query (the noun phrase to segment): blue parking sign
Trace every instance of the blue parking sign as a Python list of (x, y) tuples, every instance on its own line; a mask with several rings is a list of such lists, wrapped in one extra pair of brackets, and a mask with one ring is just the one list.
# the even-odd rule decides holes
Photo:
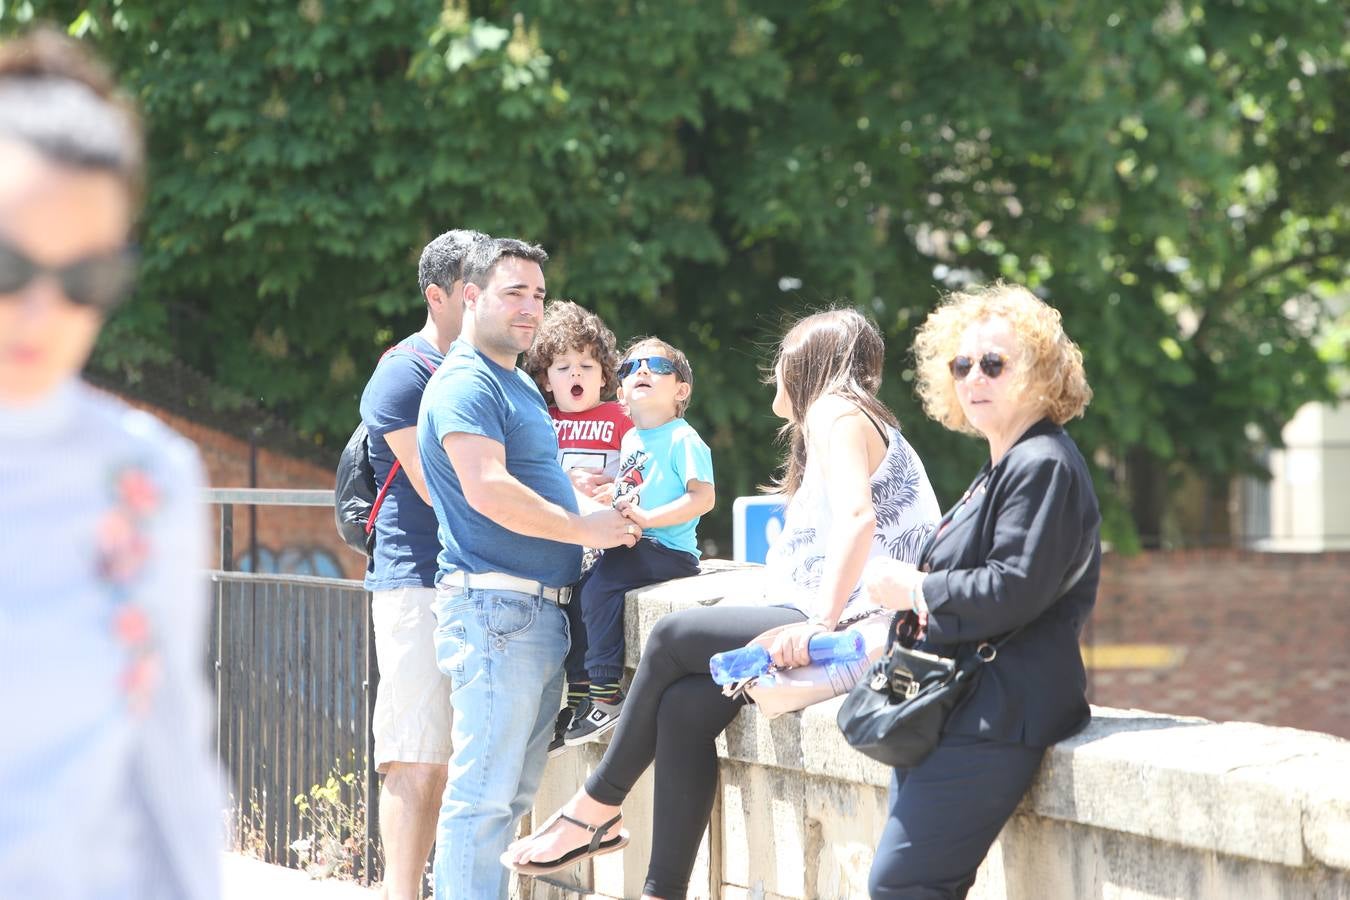
[(762, 563), (766, 560), (769, 547), (782, 531), (784, 521), (785, 503), (781, 496), (769, 495), (739, 497), (733, 503), (733, 557), (735, 561)]

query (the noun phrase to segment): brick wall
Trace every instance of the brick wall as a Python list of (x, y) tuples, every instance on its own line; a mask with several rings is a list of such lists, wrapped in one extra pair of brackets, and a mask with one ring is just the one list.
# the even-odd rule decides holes
[[(1350, 737), (1350, 573), (1350, 552), (1294, 554), (1227, 550), (1151, 552), (1130, 558), (1107, 555), (1096, 609), (1084, 639), (1091, 655), (1114, 645), (1164, 645), (1174, 651), (1172, 661), (1149, 666), (1148, 654), (1137, 648), (1133, 654), (1141, 665), (1093, 669), (1090, 674), (1094, 704), (1295, 727)], [(1125, 649), (1116, 662), (1129, 662), (1129, 648)]]
[[(365, 558), (346, 547), (337, 536), (331, 507), (277, 507), (257, 506), (257, 537), (261, 558), (266, 551), (275, 558), (325, 554), (338, 566), (344, 577), (358, 579), (364, 576)], [(249, 487), (250, 446), (247, 441), (121, 394), (122, 401), (151, 413), (197, 445), (205, 465), (209, 487)], [(259, 449), (257, 487), (277, 489), (333, 489), (334, 473), (331, 467)], [(236, 506), (234, 510), (234, 550), (236, 563), (248, 553), (250, 544), (249, 507)], [(219, 506), (210, 508), (212, 537), (210, 565), (219, 566)]]

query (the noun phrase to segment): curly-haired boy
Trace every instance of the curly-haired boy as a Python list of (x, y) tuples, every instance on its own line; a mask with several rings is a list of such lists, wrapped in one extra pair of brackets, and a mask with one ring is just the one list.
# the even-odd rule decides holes
[[(620, 403), (601, 399), (614, 394), (619, 382), (617, 370), (619, 359), (615, 335), (597, 315), (570, 301), (553, 301), (546, 307), (539, 336), (524, 358), (523, 368), (536, 382), (548, 402), (558, 439), (558, 461), (581, 494), (609, 501), (612, 496), (610, 487), (619, 473), (620, 451), (624, 437), (634, 426)], [(559, 714), (549, 752), (553, 756), (564, 751), (563, 737), (581, 703), (590, 696), (592, 686), (584, 661), (587, 645), (579, 602), (573, 602), (567, 609), (572, 632), (572, 647), (565, 664), (568, 682), (567, 705)], [(588, 564), (594, 564), (595, 553), (587, 552)]]
[(584, 494), (592, 496), (617, 475), (622, 437), (633, 425), (618, 402), (601, 398), (613, 395), (618, 385), (617, 372), (618, 357), (616, 337), (597, 315), (570, 301), (553, 301), (546, 307), (538, 339), (527, 353), (522, 367), (534, 379), (548, 402), (559, 441), (559, 464), (571, 474), (574, 485)]

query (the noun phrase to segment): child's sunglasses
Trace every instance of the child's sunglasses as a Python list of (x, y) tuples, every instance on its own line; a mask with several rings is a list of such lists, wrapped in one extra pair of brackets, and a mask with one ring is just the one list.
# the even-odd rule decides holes
[(58, 267), (44, 267), (10, 244), (0, 241), (0, 296), (17, 294), (35, 279), (44, 275), (55, 277), (69, 303), (105, 312), (111, 311), (127, 296), (134, 281), (136, 266), (136, 252), (128, 247), (102, 254), (88, 256)]
[(636, 372), (645, 363), (649, 371), (655, 375), (666, 375), (678, 373), (675, 364), (666, 357), (656, 356), (631, 358), (623, 362), (618, 369), (618, 376), (621, 380)]
[[(1007, 359), (1002, 355), (991, 351), (984, 354), (978, 359), (978, 367), (983, 374), (990, 379), (997, 379), (1003, 373)], [(976, 362), (966, 355), (958, 355), (949, 361), (948, 367), (955, 380), (964, 381), (976, 366)]]

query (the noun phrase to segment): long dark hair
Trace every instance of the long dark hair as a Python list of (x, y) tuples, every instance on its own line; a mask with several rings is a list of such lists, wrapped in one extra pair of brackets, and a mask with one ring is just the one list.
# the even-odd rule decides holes
[(869, 318), (851, 308), (840, 308), (809, 315), (797, 321), (785, 334), (775, 358), (775, 367), (781, 374), (783, 388), (792, 406), (792, 417), (780, 430), (780, 435), (789, 446), (782, 473), (772, 487), (789, 497), (798, 490), (804, 477), (807, 453), (806, 412), (822, 396), (837, 395), (853, 403), (875, 420), (899, 427), (896, 417), (876, 396), (881, 384), (884, 361), (884, 341), (878, 328)]

